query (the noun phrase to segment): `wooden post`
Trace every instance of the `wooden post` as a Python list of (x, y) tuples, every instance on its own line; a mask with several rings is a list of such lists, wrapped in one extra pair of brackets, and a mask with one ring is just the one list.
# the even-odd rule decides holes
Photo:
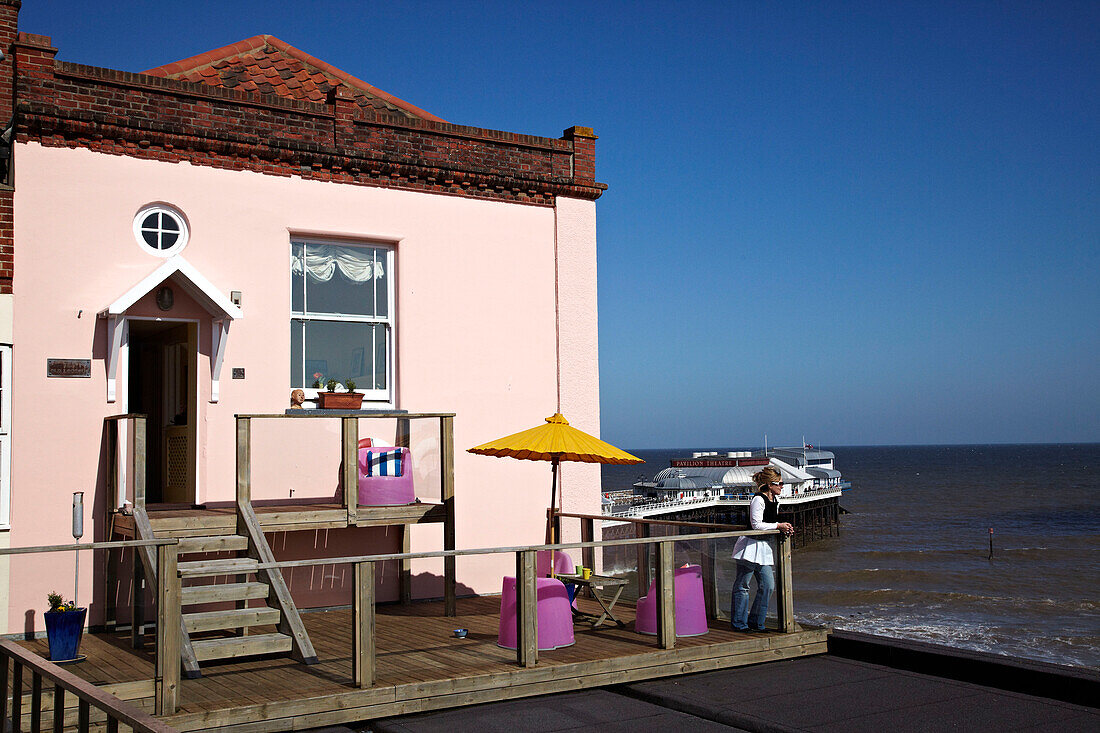
[(134, 484), (134, 508), (139, 507), (144, 510), (146, 506), (146, 465), (147, 421), (144, 416), (136, 416), (134, 420), (134, 452), (131, 466)]
[(355, 564), (355, 594), (353, 610), (353, 675), (354, 685), (359, 688), (372, 687), (376, 680), (375, 655), (375, 576), (374, 563), (370, 561), (362, 561)]
[[(406, 604), (412, 602), (412, 560), (402, 558), (399, 562), (399, 598), (401, 603)], [(411, 420), (404, 418), (397, 418), (396, 423), (394, 446), (398, 447), (411, 448)], [(401, 553), (411, 553), (411, 527), (407, 523), (398, 527), (402, 547)]]
[(411, 448), (411, 421), (407, 418), (398, 418), (396, 424), (395, 438), (394, 447), (400, 447)]
[(236, 495), (237, 503), (251, 503), (251, 418), (237, 416), (236, 421)]
[(779, 534), (777, 543), (778, 547), (777, 577), (777, 607), (778, 627), (781, 632), (788, 633), (796, 630), (793, 607), (791, 552), (791, 539)]
[(0, 725), (3, 725), (7, 718), (8, 714), (8, 692), (9, 670), (9, 658), (6, 653), (0, 652)]
[(37, 733), (41, 728), (42, 699), (42, 677), (36, 670), (32, 670), (31, 689), (31, 709), (30, 720), (31, 730)]
[(657, 565), (656, 586), (657, 600), (656, 609), (657, 631), (659, 646), (663, 649), (672, 649), (675, 645), (674, 559), (675, 548), (673, 542), (663, 541), (657, 544)]
[(178, 570), (178, 544), (157, 545), (157, 584), (158, 588), (156, 661), (155, 674), (155, 708), (157, 716), (172, 715), (178, 710), (181, 660), (180, 650), (181, 608), (181, 586)]
[[(407, 604), (412, 602), (412, 561), (406, 558), (399, 561), (399, 599), (402, 604)], [(403, 524), (398, 527), (401, 541), (401, 552), (406, 554), (411, 552), (411, 526), (407, 524)]]
[[(22, 705), (22, 700), (23, 688), (22, 677), (23, 663), (18, 659), (14, 659), (13, 664), (12, 685), (11, 726), (10, 730), (15, 731), (21, 731)], [(1, 725), (7, 721), (0, 721)], [(8, 691), (5, 688), (4, 693)]]
[(343, 486), (344, 502), (347, 513), (347, 526), (357, 526), (358, 478), (358, 417), (343, 417), (341, 421), (341, 482)]
[[(581, 519), (581, 542), (594, 542), (594, 520), (591, 518)], [(596, 566), (596, 552), (594, 547), (582, 548), (582, 565), (588, 568), (592, 568), (595, 573)]]
[(517, 551), (516, 588), (517, 635), (517, 662), (522, 666), (529, 668), (536, 665), (538, 658), (537, 631), (537, 591), (536, 568), (536, 551)]
[(144, 611), (144, 591), (145, 577), (143, 565), (138, 555), (139, 548), (132, 548), (131, 558), (132, 562), (131, 613), (131, 644), (134, 649), (143, 649), (143, 636), (145, 616)]
[[(648, 593), (650, 581), (649, 543), (636, 545), (638, 598), (644, 597)], [(635, 538), (647, 538), (651, 536), (651, 525), (644, 523), (634, 523)]]
[(704, 540), (704, 547), (700, 559), (706, 612), (708, 618), (719, 619), (723, 617), (720, 606), (720, 590), (718, 586), (717, 569), (718, 565), (717, 556), (719, 549), (718, 542), (711, 540)]
[(65, 697), (65, 689), (59, 684), (54, 684), (53, 709), (53, 727), (52, 729), (54, 733), (63, 733), (64, 725), (64, 713), (65, 707), (64, 703)]
[[(455, 522), (454, 469), (454, 416), (442, 416), (440, 420), (440, 441), (441, 499), (444, 509), (443, 550), (454, 550), (456, 542)], [(451, 617), (456, 616), (456, 558), (448, 555), (444, 560), (444, 601), (445, 615)]]

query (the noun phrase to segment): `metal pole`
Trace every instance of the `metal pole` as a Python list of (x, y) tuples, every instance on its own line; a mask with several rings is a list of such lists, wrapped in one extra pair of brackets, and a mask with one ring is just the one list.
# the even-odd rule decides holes
[[(73, 492), (72, 536), (78, 544), (83, 534), (83, 491)], [(79, 549), (73, 552), (75, 557), (74, 567), (75, 573), (73, 602), (76, 607), (79, 607), (78, 598), (79, 576)]]

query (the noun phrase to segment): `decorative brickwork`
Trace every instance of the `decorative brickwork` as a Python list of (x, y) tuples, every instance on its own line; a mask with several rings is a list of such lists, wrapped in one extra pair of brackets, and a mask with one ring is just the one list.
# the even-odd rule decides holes
[(558, 195), (595, 200), (607, 187), (594, 181), (594, 136), (588, 128), (570, 128), (563, 139), (544, 138), (396, 116), (359, 103), (358, 94), (342, 85), (331, 90), (326, 104), (244, 92), (236, 89), (55, 61), (49, 37), (21, 34), (15, 47), (18, 137), (51, 146), (82, 147), (106, 153), (282, 175), (354, 184), (382, 186), (551, 206)]

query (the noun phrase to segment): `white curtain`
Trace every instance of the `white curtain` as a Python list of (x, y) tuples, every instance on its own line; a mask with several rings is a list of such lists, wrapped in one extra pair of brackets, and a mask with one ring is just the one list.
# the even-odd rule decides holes
[(349, 279), (355, 282), (366, 282), (372, 278), (379, 279), (384, 277), (383, 265), (381, 261), (374, 261), (374, 250), (336, 245), (318, 244), (311, 243), (305, 246), (304, 263), (303, 257), (292, 255), (291, 269), (294, 274), (306, 272), (318, 281), (327, 282), (333, 277), (337, 268)]

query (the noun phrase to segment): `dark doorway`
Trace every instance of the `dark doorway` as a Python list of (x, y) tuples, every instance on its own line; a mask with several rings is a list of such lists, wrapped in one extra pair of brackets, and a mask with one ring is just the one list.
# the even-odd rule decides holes
[(146, 464), (146, 502), (152, 504), (192, 505), (195, 500), (195, 428), (197, 413), (196, 368), (197, 324), (188, 322), (162, 322), (130, 319), (129, 324), (129, 373), (128, 412), (147, 415)]

